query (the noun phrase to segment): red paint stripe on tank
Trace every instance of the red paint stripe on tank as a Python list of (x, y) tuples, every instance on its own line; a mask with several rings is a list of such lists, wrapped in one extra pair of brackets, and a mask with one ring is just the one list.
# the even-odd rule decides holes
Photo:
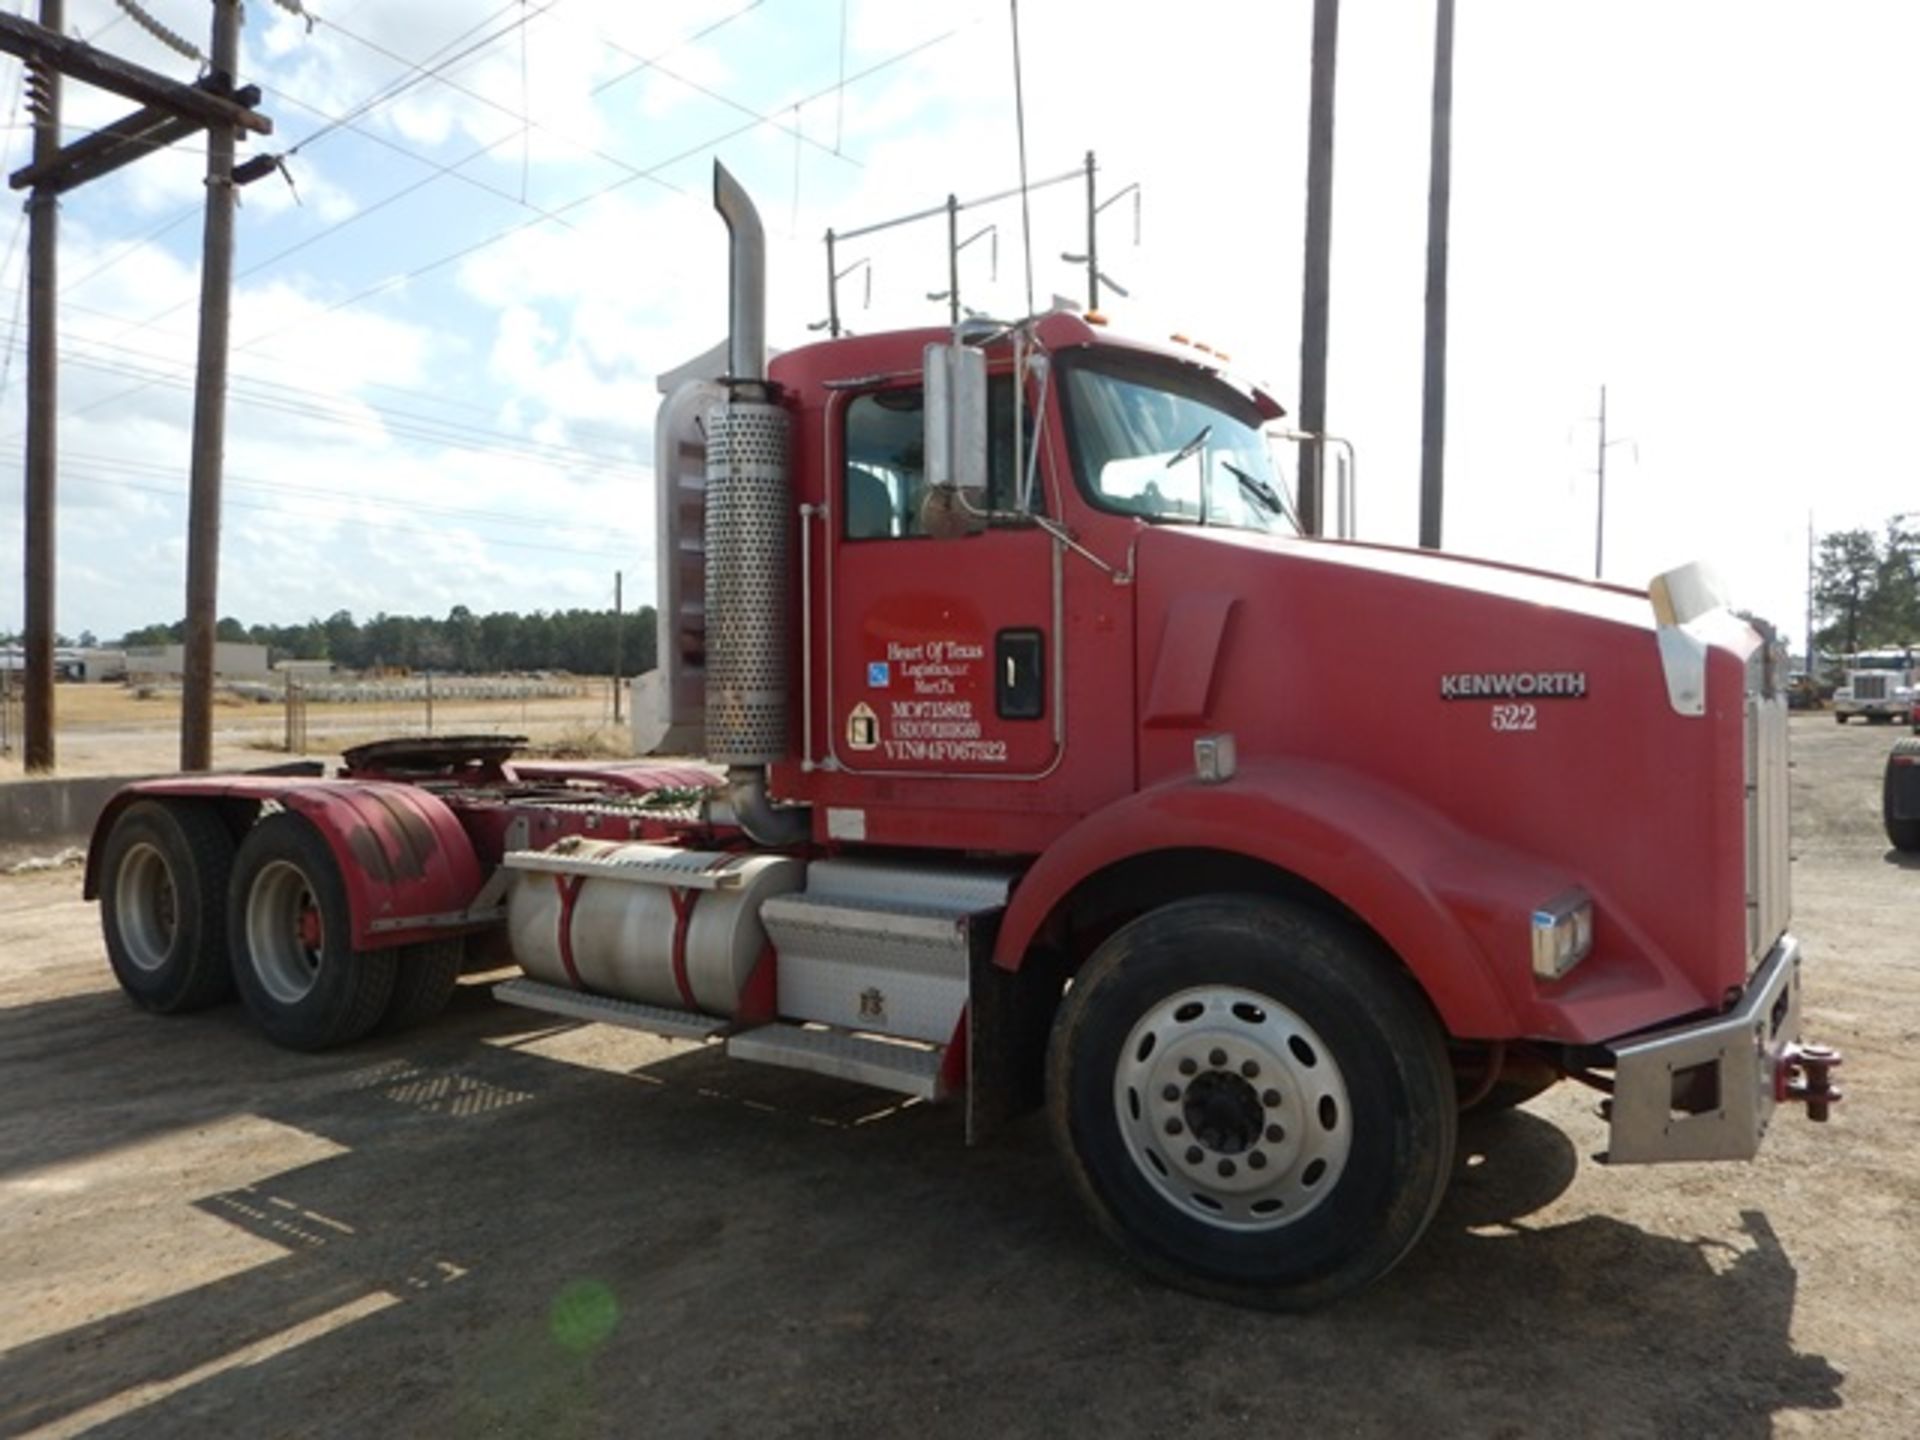
[(693, 911), (701, 892), (670, 887), (668, 892), (675, 918), (671, 960), (671, 969), (674, 982), (683, 1004), (690, 1010), (698, 1010), (687, 969), (686, 945)]
[(557, 927), (557, 946), (560, 960), (573, 987), (577, 990), (585, 989), (577, 968), (573, 952), (571, 930), (575, 905), (583, 881), (580, 876), (554, 875), (554, 879), (559, 896), (560, 906)]

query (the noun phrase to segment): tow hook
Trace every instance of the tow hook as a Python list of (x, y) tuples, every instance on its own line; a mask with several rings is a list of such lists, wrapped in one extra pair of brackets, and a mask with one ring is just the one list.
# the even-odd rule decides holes
[(1839, 1051), (1827, 1046), (1810, 1044), (1785, 1047), (1777, 1062), (1774, 1072), (1776, 1102), (1798, 1101), (1805, 1104), (1808, 1118), (1814, 1122), (1826, 1122), (1830, 1116), (1831, 1106), (1844, 1098), (1843, 1091), (1832, 1083), (1832, 1073), (1843, 1061)]

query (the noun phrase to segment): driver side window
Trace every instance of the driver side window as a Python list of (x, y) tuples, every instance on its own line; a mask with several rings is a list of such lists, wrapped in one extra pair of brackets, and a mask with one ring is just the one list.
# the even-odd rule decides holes
[[(927, 489), (924, 475), (923, 392), (919, 385), (867, 392), (852, 399), (845, 412), (842, 508), (844, 537), (855, 540), (924, 537), (920, 511)], [(989, 506), (998, 509), (1011, 508), (1015, 501), (1011, 377), (998, 375), (989, 381)], [(1040, 487), (1036, 484), (1033, 505), (1040, 506)]]

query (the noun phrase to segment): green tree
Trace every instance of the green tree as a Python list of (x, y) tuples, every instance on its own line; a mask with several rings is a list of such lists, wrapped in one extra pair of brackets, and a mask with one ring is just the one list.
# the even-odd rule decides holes
[(1814, 600), (1817, 616), (1816, 637), (1821, 648), (1836, 654), (1920, 641), (1920, 529), (1907, 522), (1920, 520), (1920, 511), (1888, 520), (1883, 538), (1864, 528), (1835, 532), (1821, 538), (1814, 582)]

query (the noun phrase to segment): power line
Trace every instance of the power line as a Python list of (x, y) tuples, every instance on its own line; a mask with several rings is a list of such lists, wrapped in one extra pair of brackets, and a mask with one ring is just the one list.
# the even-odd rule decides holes
[[(508, 0), (501, 7), (430, 54), (425, 61), (415, 62), (396, 56), (391, 56), (409, 67), (410, 75), (391, 82), (359, 105), (349, 109), (345, 116), (323, 125), (283, 152), (290, 156), (361, 118), (450, 67), (476, 54), (519, 29), (551, 8), (558, 0), (551, 0), (529, 15), (519, 0)], [(437, 57), (517, 7), (522, 11), (518, 19), (460, 51), (443, 59)], [(356, 38), (323, 17), (313, 16), (315, 21), (351, 39)]]
[[(374, 390), (489, 417), (496, 413), (498, 407), (461, 399), (448, 393), (368, 380), (361, 375), (276, 356), (272, 362), (276, 370), (301, 372), (331, 380), (346, 388)], [(576, 432), (601, 435), (620, 443), (631, 439), (631, 430), (596, 422), (570, 418), (567, 425)], [(67, 300), (63, 308), (117, 323), (126, 323), (130, 317)], [(79, 337), (85, 342), (172, 364), (172, 357), (158, 355), (103, 339)], [(333, 392), (307, 387), (294, 387), (256, 374), (242, 377), (258, 383), (275, 383), (323, 398), (336, 398)], [(359, 400), (360, 404), (379, 411), (384, 409), (372, 400)], [(483, 426), (469, 426), (484, 433), (493, 433)], [(459, 426), (458, 421), (443, 421), (448, 424)]]
[[(591, 527), (554, 525), (550, 515), (437, 505), (427, 502), (378, 497), (328, 487), (239, 475), (232, 482), (239, 488), (262, 493), (396, 511), (493, 525), (536, 526), (544, 533), (605, 533), (607, 527), (601, 523)], [(81, 451), (69, 451), (71, 458), (93, 469), (111, 474), (149, 475), (164, 478), (177, 478), (180, 468), (162, 463)], [(180, 491), (166, 490), (176, 498), (182, 498)]]
[[(597, 96), (601, 90), (646, 70), (651, 70), (703, 96), (753, 118), (850, 165), (864, 168), (864, 162), (841, 152), (837, 143), (831, 146), (804, 134), (798, 123), (790, 125), (780, 120), (777, 114), (760, 111), (660, 63), (659, 57), (645, 57), (625, 46), (598, 27), (573, 21), (576, 31), (593, 34), (609, 50), (640, 63), (636, 68), (625, 71), (591, 91)], [(752, 4), (726, 18), (735, 18), (757, 7), (763, 0), (755, 0)], [(841, 74), (844, 78), (844, 33), (842, 40)], [(563, 23), (569, 23), (565, 14), (557, 17)], [(798, 106), (782, 106), (782, 110)], [(837, 86), (844, 87), (844, 79)]]
[[(371, 138), (378, 138), (370, 132), (360, 130), (355, 121), (397, 96), (419, 80), (411, 80), (403, 85), (394, 85), (392, 81), (368, 99), (351, 108), (347, 116), (329, 116), (293, 96), (277, 90), (272, 91), (281, 98), (303, 106), (313, 113), (321, 114), (327, 123), (294, 146), (287, 154), (314, 144), (338, 129), (347, 128)], [(61, 294), (76, 289), (112, 269), (136, 251), (201, 213), (201, 204), (197, 200), (141, 237), (118, 250), (108, 260), (62, 288)], [(448, 49), (458, 44), (512, 8), (520, 0), (510, 0), (507, 4), (443, 44), (417, 65), (409, 62), (410, 68), (419, 73), (419, 79), (425, 79), (428, 72), (422, 68), (430, 65)], [(444, 64), (451, 65), (471, 52), (463, 52), (446, 60)], [(173, 307), (154, 320), (179, 311), (183, 305)], [(470, 156), (458, 163), (464, 164), (475, 156)], [(414, 156), (427, 164), (436, 163)], [(144, 324), (132, 328), (145, 328)], [(447, 167), (449, 171), (457, 167)]]
[[(511, 192), (465, 172), (460, 167), (477, 157), (478, 152), (455, 164), (449, 164), (424, 155), (356, 122), (341, 121), (342, 126), (363, 138), (437, 172), (437, 176), (455, 179), (491, 195), (530, 210), (565, 227), (571, 228), (569, 222), (549, 214), (526, 200), (524, 192), (517, 197)], [(336, 119), (329, 113), (290, 93), (262, 83), (261, 89), (276, 100), (297, 107), (323, 119)]]
[[(380, 420), (367, 420), (346, 402), (324, 403), (332, 399), (322, 393), (259, 377), (238, 377), (234, 395), (255, 408), (418, 441), (559, 468), (596, 471), (612, 469), (638, 470), (646, 467), (642, 460), (571, 446), (532, 440), (502, 432), (360, 402)], [(145, 387), (155, 385), (184, 390), (192, 389), (191, 370), (162, 370), (81, 353), (68, 361), (81, 369), (139, 378)], [(100, 346), (164, 365), (171, 363), (166, 358), (84, 337), (73, 337), (75, 343)], [(8, 339), (7, 354), (24, 347), (16, 337)]]
[[(244, 351), (454, 263), (540, 223), (548, 215), (537, 215), (398, 275), (393, 276), (275, 329), (253, 336), (235, 347)], [(753, 119), (663, 159), (637, 174), (625, 175), (550, 211), (551, 216), (565, 215), (635, 182), (759, 127), (765, 121)], [(842, 84), (855, 84), (902, 63), (954, 37), (965, 24), (938, 33), (793, 103), (804, 106), (833, 93)], [(156, 382), (146, 381), (65, 413), (79, 415), (129, 397)], [(240, 279), (352, 222), (357, 216), (341, 221), (301, 243), (242, 272)], [(185, 306), (180, 303), (119, 332), (118, 339), (159, 322)], [(754, 8), (751, 4), (712, 23), (680, 45), (692, 42)], [(639, 65), (594, 87), (595, 95), (646, 67)], [(378, 203), (380, 207), (415, 191), (438, 177), (428, 177)]]
[[(306, 323), (414, 280), (513, 236), (540, 222), (540, 217), (533, 217), (349, 296), (315, 313), (245, 341), (239, 348), (251, 348)], [(643, 171), (614, 180), (554, 209), (553, 214), (563, 216), (627, 186), (640, 178), (655, 178), (656, 172), (712, 149), (767, 122), (752, 119), (721, 134), (712, 136), (656, 163)], [(849, 77), (847, 83), (856, 83), (916, 55), (956, 35), (961, 27), (954, 27)], [(830, 85), (799, 100), (794, 105), (805, 105), (831, 94), (836, 87)]]
[[(344, 516), (306, 512), (302, 518), (324, 520), (378, 532), (427, 536), (444, 540), (463, 538), (456, 533), (425, 526), (409, 526), (376, 521), (350, 515)], [(633, 551), (583, 548), (475, 535), (469, 537), (485, 545), (560, 553), (589, 558), (616, 559), (629, 557)], [(178, 500), (183, 498), (177, 490), (167, 487), (87, 475), (78, 471), (70, 472), (63, 464), (63, 479), (78, 484), (155, 494)], [(224, 503), (235, 508), (264, 511), (284, 515), (290, 513), (282, 503), (229, 499)]]
[[(554, 0), (533, 13), (442, 60), (434, 60), (444, 50), (461, 42), (521, 2), (513, 0), (439, 49), (424, 62), (413, 62), (319, 17), (313, 17), (345, 36), (409, 66), (413, 73), (407, 80), (387, 87), (341, 116), (335, 117), (284, 152), (285, 157), (293, 155), (343, 128), (357, 128), (354, 122), (416, 85), (432, 78), (451, 84), (441, 72), (462, 60), (468, 58), (552, 8)], [(248, 267), (235, 277), (240, 281), (326, 239), (413, 194), (442, 177), (460, 172), (465, 166), (501, 147), (516, 136), (513, 131), (477, 148), (449, 165), (425, 161), (436, 168), (434, 174), (424, 177)], [(650, 66), (656, 66), (660, 58), (708, 36), (757, 7), (764, 0), (754, 1), (712, 22), (628, 70), (600, 84), (589, 93), (595, 95)], [(192, 301), (183, 301), (119, 332), (121, 337), (145, 329), (191, 305)], [(629, 178), (646, 178), (677, 194), (683, 193), (679, 187), (633, 167), (615, 157), (601, 155), (606, 160), (631, 172)], [(487, 97), (475, 96), (526, 125), (535, 124), (527, 117), (505, 109)], [(568, 223), (557, 213), (536, 209), (537, 218), (554, 220), (564, 226)], [(180, 219), (197, 212), (189, 209)]]

